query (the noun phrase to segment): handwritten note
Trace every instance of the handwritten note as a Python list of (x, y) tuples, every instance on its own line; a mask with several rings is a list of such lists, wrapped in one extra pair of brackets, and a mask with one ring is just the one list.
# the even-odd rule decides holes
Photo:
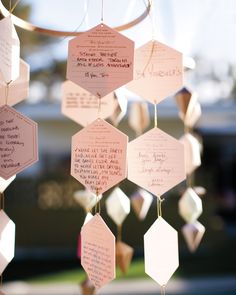
[(6, 105), (0, 108), (0, 177), (7, 179), (23, 170), (34, 163), (38, 160), (37, 137), (37, 123), (24, 116), (9, 106)]
[(69, 43), (69, 50), (67, 68), (67, 78), (79, 85), (98, 97), (102, 97), (127, 83), (133, 79), (133, 66), (134, 42), (130, 40), (116, 31), (103, 24), (101, 24), (73, 39)]
[(87, 274), (89, 278), (96, 288), (100, 288), (115, 278), (115, 237), (105, 223), (99, 214), (97, 214), (86, 224), (82, 227), (81, 236), (81, 248), (82, 252), (81, 259), (81, 263)]
[(70, 81), (63, 82), (62, 89), (63, 94), (62, 103), (62, 113), (71, 119), (83, 126), (86, 126), (94, 121), (94, 119), (99, 117), (105, 119), (112, 115), (115, 110), (116, 106), (116, 101), (113, 93), (111, 93), (101, 99), (100, 99), (74, 83)]
[(155, 128), (129, 143), (128, 148), (128, 179), (140, 186), (146, 189), (157, 196), (160, 196), (185, 179), (184, 158), (184, 147), (180, 142), (157, 128)]
[(29, 92), (29, 81), (30, 77), (29, 70), (29, 65), (21, 59), (20, 62), (20, 74), (18, 78), (14, 81), (9, 84), (8, 89), (8, 95), (7, 92), (7, 86), (5, 82), (4, 81), (3, 76), (0, 71), (0, 106), (1, 106), (7, 103), (8, 105), (12, 106), (20, 102), (26, 98), (28, 96)]
[(5, 18), (0, 21), (0, 70), (3, 76), (5, 82), (8, 83), (17, 79), (19, 75), (20, 52), (20, 42), (10, 16)]
[(71, 174), (89, 190), (97, 195), (101, 194), (124, 179), (126, 176), (126, 154), (128, 137), (124, 134), (102, 119), (98, 119), (76, 134), (72, 138), (72, 149), (71, 170)]
[(173, 94), (182, 87), (183, 83), (183, 75), (182, 54), (179, 52), (157, 41), (150, 41), (135, 51), (134, 66), (134, 80), (130, 82), (127, 86), (128, 89), (134, 92), (138, 95), (142, 97), (155, 104), (159, 103), (160, 101)]

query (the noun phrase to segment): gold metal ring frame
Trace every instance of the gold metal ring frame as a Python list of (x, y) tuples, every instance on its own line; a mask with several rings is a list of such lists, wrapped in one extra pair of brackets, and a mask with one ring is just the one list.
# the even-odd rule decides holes
[[(54, 36), (62, 37), (69, 36), (77, 36), (83, 33), (84, 32), (78, 31), (66, 31), (54, 30), (41, 27), (37, 26), (18, 17), (13, 14), (11, 14), (12, 20), (15, 25), (25, 30), (30, 31), (36, 32), (47, 35)], [(125, 24), (115, 27), (114, 28), (115, 30), (120, 31), (126, 30), (140, 23), (149, 15), (151, 8), (152, 4), (152, 0), (148, 0), (145, 10), (142, 14), (133, 20)], [(0, 1), (0, 13), (5, 17), (7, 16), (11, 13), (6, 9), (1, 0)]]

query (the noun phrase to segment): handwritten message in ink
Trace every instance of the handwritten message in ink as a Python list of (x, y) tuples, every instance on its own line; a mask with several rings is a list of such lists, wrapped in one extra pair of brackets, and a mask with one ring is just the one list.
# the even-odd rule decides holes
[(71, 174), (89, 190), (96, 194), (101, 194), (124, 179), (126, 176), (126, 154), (128, 137), (124, 134), (102, 119), (98, 119), (76, 134), (72, 138), (72, 151), (71, 170)]
[(128, 179), (151, 192), (157, 196), (160, 196), (173, 187), (185, 179), (184, 158), (184, 147), (180, 142), (157, 128), (155, 128), (129, 143), (128, 148)]
[(7, 83), (11, 81), (13, 81), (18, 78), (19, 74), (20, 52), (20, 43), (16, 31), (12, 22), (11, 17), (5, 17), (7, 18), (3, 18), (0, 22), (0, 33), (1, 31), (0, 38), (0, 70), (3, 76), (4, 81)]
[(99, 117), (104, 119), (112, 115), (115, 110), (116, 106), (116, 101), (113, 93), (111, 93), (101, 99), (100, 99), (74, 83), (70, 81), (63, 82), (62, 89), (63, 94), (62, 103), (62, 113), (71, 119), (83, 126), (87, 126), (89, 124), (94, 121), (94, 119)]
[(86, 224), (82, 227), (81, 236), (81, 250), (82, 248), (81, 263), (89, 277), (92, 282), (96, 288), (100, 288), (115, 278), (115, 238), (114, 236), (101, 217), (97, 214)]
[[(29, 81), (30, 77), (29, 70), (29, 65), (26, 63), (21, 59), (20, 62), (20, 74), (18, 78), (14, 81), (9, 84), (8, 89), (8, 95), (7, 92), (7, 85), (4, 81), (1, 72), (0, 73), (0, 106), (4, 105), (6, 103), (11, 106), (15, 105), (23, 100), (28, 96), (29, 92)], [(7, 93), (7, 98), (6, 96)]]
[(150, 41), (135, 51), (134, 64), (134, 80), (130, 82), (127, 86), (128, 89), (134, 92), (153, 103), (158, 103), (165, 98), (173, 94), (182, 87), (183, 83), (183, 75), (182, 54), (179, 52), (157, 41)]
[(127, 83), (133, 79), (133, 66), (134, 42), (130, 40), (116, 31), (103, 24), (97, 26), (92, 29), (73, 39), (69, 43), (69, 51), (67, 67), (67, 78), (84, 88), (97, 97), (102, 97)]
[(26, 168), (38, 160), (37, 137), (37, 124), (33, 121), (19, 113), (10, 107), (6, 105), (0, 108), (0, 177), (7, 179)]

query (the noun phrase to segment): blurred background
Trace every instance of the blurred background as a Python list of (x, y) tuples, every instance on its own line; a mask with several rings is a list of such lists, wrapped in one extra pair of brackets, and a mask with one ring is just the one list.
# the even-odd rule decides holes
[[(191, 255), (180, 233), (180, 266), (175, 276), (181, 278), (236, 276), (236, 78), (236, 43), (234, 39), (236, 32), (236, 2), (232, 0), (207, 0), (203, 2), (195, 0), (154, 0), (152, 19), (148, 17), (140, 24), (122, 33), (132, 39), (138, 47), (151, 39), (153, 34), (161, 41), (193, 58), (197, 66), (185, 73), (185, 85), (197, 92), (202, 108), (202, 115), (193, 131), (201, 138), (203, 149), (201, 167), (196, 170), (194, 179), (195, 185), (205, 187), (206, 193), (202, 198), (204, 210), (200, 220), (206, 227), (206, 232), (198, 251)], [(82, 128), (61, 114), (61, 84), (66, 78), (66, 65), (68, 38), (49, 37), (17, 28), (21, 44), (21, 57), (30, 65), (31, 71), (30, 94), (27, 100), (17, 105), (16, 109), (39, 123), (39, 146), (40, 158), (39, 162), (18, 175), (16, 179), (6, 191), (5, 208), (8, 215), (16, 224), (16, 255), (4, 273), (4, 281), (43, 279), (48, 274), (55, 274), (73, 270), (77, 270), (81, 267), (76, 255), (77, 239), (85, 214), (72, 197), (74, 192), (83, 188), (70, 174), (70, 148), (71, 136)], [(15, 14), (40, 26), (62, 30), (87, 30), (100, 22), (101, 12), (101, 1), (97, 0), (44, 1), (28, 0), (21, 0), (14, 11)], [(141, 0), (127, 0), (111, 1), (104, 0), (104, 23), (113, 27), (128, 22), (142, 13), (147, 3)], [(156, 206), (154, 202), (144, 222), (139, 221), (132, 211), (128, 217), (123, 228), (123, 241), (135, 248), (135, 261), (141, 261), (143, 253), (143, 235), (156, 219)], [(178, 110), (174, 97), (169, 97), (158, 105), (158, 127), (178, 139), (184, 132), (183, 124), (178, 116)], [(182, 184), (166, 194), (163, 209), (165, 219), (180, 232), (183, 222), (178, 213), (178, 200), (186, 184)], [(137, 136), (127, 123), (130, 105), (138, 99), (130, 94), (128, 98), (128, 111), (118, 126), (131, 140)], [(102, 215), (114, 234), (117, 230), (106, 214), (104, 201), (111, 191), (107, 191), (102, 200)], [(126, 179), (120, 186), (129, 197), (138, 188)], [(153, 121), (153, 106), (149, 105), (150, 116)], [(2, 1), (7, 8), (9, 1)], [(154, 127), (152, 121), (147, 129)], [(66, 278), (58, 276), (62, 282)]]

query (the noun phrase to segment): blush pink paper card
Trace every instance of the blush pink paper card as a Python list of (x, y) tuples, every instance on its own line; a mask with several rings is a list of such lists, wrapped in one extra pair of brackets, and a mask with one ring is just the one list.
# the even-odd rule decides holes
[[(101, 99), (93, 95), (92, 94), (71, 81), (65, 81), (62, 86), (62, 113), (79, 124), (85, 127), (86, 126), (94, 121), (94, 119), (99, 117), (105, 119), (112, 115), (114, 113), (116, 106), (116, 100), (113, 92), (107, 95)], [(99, 100), (100, 102), (100, 111), (99, 108)]]
[(2, 75), (0, 71), (0, 106), (4, 105), (7, 102), (8, 105), (12, 106), (20, 102), (26, 98), (27, 96), (28, 98), (29, 90), (29, 84), (30, 74), (29, 65), (21, 59), (20, 62), (20, 74), (18, 78), (14, 81), (9, 84), (8, 89), (8, 94), (6, 98), (7, 91), (7, 87), (6, 83), (5, 83)]
[(121, 181), (126, 178), (126, 162), (128, 137), (124, 134), (102, 119), (98, 119), (80, 131), (72, 137), (72, 148), (71, 171), (71, 175), (84, 185), (86, 188), (97, 195), (100, 195)]
[(150, 41), (135, 51), (134, 64), (134, 79), (127, 86), (127, 88), (143, 98), (155, 104), (159, 103), (161, 101), (167, 97), (173, 94), (182, 87), (183, 83), (183, 75), (182, 54), (174, 49), (167, 46), (157, 41)]
[(73, 39), (69, 43), (69, 47), (67, 67), (67, 78), (85, 89), (94, 95), (101, 98), (111, 92), (132, 80), (133, 78), (133, 66), (134, 46), (134, 42), (104, 24), (100, 24), (79, 36)]
[(7, 105), (6, 105), (0, 108), (0, 178), (8, 179), (14, 175), (25, 169), (34, 163), (38, 160), (37, 132), (37, 123), (24, 116)]
[(185, 179), (184, 145), (158, 128), (154, 128), (143, 135), (132, 141), (128, 145), (128, 179), (157, 196), (160, 196)]
[(0, 70), (3, 76), (5, 82), (8, 83), (17, 79), (19, 75), (20, 52), (20, 43), (10, 15), (9, 17), (3, 18), (0, 22)]
[(113, 234), (107, 226), (99, 214), (96, 214), (91, 220), (82, 227), (81, 234), (81, 263), (89, 278), (93, 284), (97, 289), (100, 288), (114, 279), (116, 275), (115, 270), (115, 238)]

